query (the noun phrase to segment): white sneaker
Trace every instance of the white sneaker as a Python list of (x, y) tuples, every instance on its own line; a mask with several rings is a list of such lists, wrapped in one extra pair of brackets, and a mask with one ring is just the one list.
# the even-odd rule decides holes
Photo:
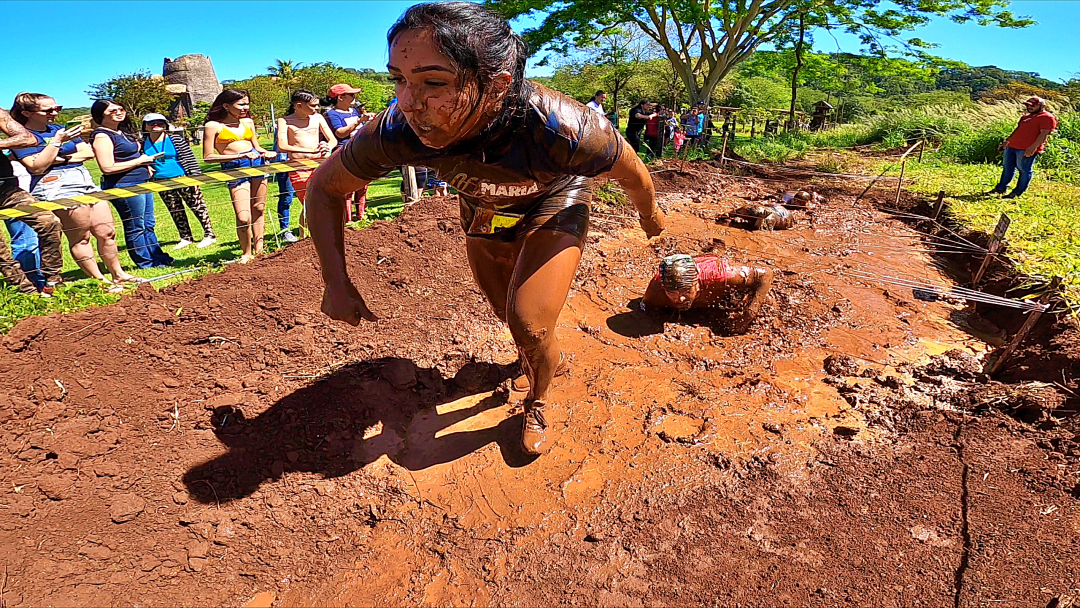
[(195, 246), (200, 249), (208, 247), (216, 242), (216, 237), (206, 237)]
[(191, 245), (193, 242), (185, 239), (181, 239), (173, 248), (174, 251), (179, 250)]

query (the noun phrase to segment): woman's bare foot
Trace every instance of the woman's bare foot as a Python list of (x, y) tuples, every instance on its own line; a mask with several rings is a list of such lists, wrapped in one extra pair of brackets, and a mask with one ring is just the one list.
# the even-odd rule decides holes
[(249, 263), (254, 260), (255, 255), (251, 254), (245, 254), (237, 261), (241, 264), (245, 264)]

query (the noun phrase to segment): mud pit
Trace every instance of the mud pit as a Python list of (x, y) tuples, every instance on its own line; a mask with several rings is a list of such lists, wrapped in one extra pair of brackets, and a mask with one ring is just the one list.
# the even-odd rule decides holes
[[(1076, 554), (1080, 547), (1080, 439), (1058, 426), (1042, 431), (996, 412), (1005, 404), (1034, 404), (1038, 424), (1059, 392), (988, 385), (962, 363), (987, 347), (963, 329), (966, 309), (843, 277), (844, 268), (891, 270), (943, 280), (908, 229), (866, 206), (850, 207), (860, 187), (815, 187), (832, 199), (780, 234), (716, 226), (715, 216), (772, 193), (806, 184), (726, 178), (703, 169), (655, 176), (671, 221), (665, 235), (649, 244), (625, 211), (598, 206), (581, 270), (560, 321), (560, 337), (572, 371), (556, 382), (554, 424), (561, 436), (550, 453), (534, 461), (519, 453), (515, 355), (508, 333), (491, 314), (467, 272), (454, 199), (425, 199), (396, 220), (347, 236), (353, 276), (381, 321), (355, 328), (329, 322), (318, 311), (321, 290), (313, 248), (306, 241), (258, 262), (160, 292), (142, 291), (117, 305), (61, 317), (27, 319), (6, 337), (0, 371), (4, 464), (0, 478), (0, 561), (7, 569), (2, 601), (9, 605), (548, 605), (1039, 605), (1079, 592)], [(636, 301), (664, 254), (719, 252), (738, 262), (770, 264), (781, 271), (761, 317), (747, 335), (733, 336), (701, 316), (657, 320), (636, 311)]]

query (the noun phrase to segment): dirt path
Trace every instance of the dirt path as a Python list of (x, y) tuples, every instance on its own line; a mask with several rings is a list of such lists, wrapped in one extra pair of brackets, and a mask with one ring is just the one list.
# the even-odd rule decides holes
[[(529, 460), (516, 449), (519, 394), (508, 389), (516, 367), (513, 346), (468, 276), (453, 200), (426, 199), (396, 220), (347, 236), (353, 275), (382, 321), (356, 329), (330, 323), (317, 311), (321, 290), (311, 242), (296, 244), (278, 255), (158, 293), (146, 290), (111, 307), (22, 322), (6, 339), (0, 369), (3, 466), (0, 470), (0, 561), (8, 570), (2, 598), (9, 605), (241, 605), (257, 595), (254, 605), (547, 605), (1043, 605), (1059, 596), (1080, 594), (1079, 446), (1060, 425), (1043, 431), (996, 412), (1023, 401), (1057, 395), (990, 385), (963, 366), (987, 347), (964, 329), (967, 309), (852, 280), (843, 270), (873, 268), (944, 280), (909, 229), (866, 206), (850, 207), (859, 189), (824, 189), (831, 205), (804, 213), (792, 232), (749, 233), (716, 225), (716, 215), (781, 189), (785, 184), (667, 172), (656, 177), (672, 222), (664, 237), (649, 244), (623, 210), (599, 207), (577, 283), (560, 321), (560, 336), (573, 370), (556, 385), (554, 423), (561, 436), (549, 455)], [(730, 336), (695, 316), (659, 321), (636, 311), (635, 302), (663, 254), (712, 250), (743, 262), (770, 263), (782, 272), (761, 318), (747, 336)]]

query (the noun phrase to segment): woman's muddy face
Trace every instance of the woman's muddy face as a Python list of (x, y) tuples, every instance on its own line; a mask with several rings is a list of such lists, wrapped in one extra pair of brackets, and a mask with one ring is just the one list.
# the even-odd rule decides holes
[(429, 30), (407, 30), (397, 36), (390, 48), (389, 72), (396, 85), (397, 104), (410, 126), (425, 145), (434, 148), (445, 148), (480, 131), (493, 115), (502, 96), (496, 93), (496, 86), (488, 87), (491, 92), (478, 108), (479, 88), (474, 79), (464, 79), (450, 59), (439, 51)]

